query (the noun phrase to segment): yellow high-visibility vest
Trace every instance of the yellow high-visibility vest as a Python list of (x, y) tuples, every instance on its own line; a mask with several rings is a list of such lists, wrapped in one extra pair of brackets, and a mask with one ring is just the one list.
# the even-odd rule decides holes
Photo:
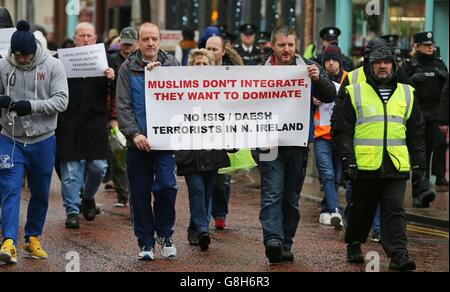
[(352, 85), (364, 82), (367, 80), (366, 77), (364, 70), (364, 67), (359, 67), (361, 68), (358, 68), (348, 74), (349, 85)]
[(395, 91), (387, 103), (383, 102), (375, 90), (366, 81), (358, 84), (352, 85), (347, 87), (357, 119), (355, 130), (354, 145), (358, 170), (371, 171), (375, 171), (381, 168), (383, 161), (383, 157), (384, 147), (386, 147), (388, 154), (397, 170), (400, 172), (410, 172), (410, 159), (408, 149), (406, 143), (406, 126), (412, 111), (414, 100), (414, 90), (411, 86), (399, 83)]

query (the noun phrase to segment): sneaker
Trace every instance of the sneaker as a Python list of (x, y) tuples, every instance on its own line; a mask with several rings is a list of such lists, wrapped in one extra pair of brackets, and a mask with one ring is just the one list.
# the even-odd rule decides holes
[(281, 263), (282, 259), (281, 257), (282, 255), (282, 246), (280, 241), (275, 239), (272, 239), (267, 242), (265, 248), (266, 246), (265, 252), (266, 256), (271, 264)]
[(151, 261), (155, 260), (155, 256), (154, 249), (153, 247), (143, 247), (140, 252), (138, 256), (138, 259), (141, 261)]
[(82, 200), (81, 204), (83, 205), (82, 212), (83, 216), (86, 220), (90, 222), (94, 220), (97, 214), (97, 207), (95, 203), (95, 199), (90, 200), (82, 199)]
[(218, 230), (224, 230), (226, 228), (225, 219), (217, 218), (219, 219), (215, 219), (215, 228)]
[(294, 255), (289, 247), (283, 246), (282, 248), (281, 261), (286, 262), (294, 262)]
[(80, 228), (79, 221), (79, 214), (70, 214), (68, 215), (66, 220), (65, 225), (67, 229), (78, 229)]
[(347, 246), (347, 259), (349, 263), (356, 264), (361, 264), (365, 262), (364, 259), (364, 257), (361, 248), (361, 243), (359, 242), (353, 242)]
[(119, 198), (117, 202), (113, 205), (116, 208), (125, 208), (127, 206), (128, 200), (125, 198), (121, 198), (123, 197)]
[(330, 217), (330, 221), (331, 225), (338, 229), (342, 228), (342, 217), (340, 213), (336, 209), (336, 212), (331, 214)]
[(327, 226), (332, 226), (331, 221), (331, 214), (327, 213), (323, 213), (320, 215), (319, 222), (321, 224)]
[(377, 243), (381, 243), (381, 238), (380, 233), (376, 232), (378, 233), (373, 233), (371, 237), (371, 241)]
[(210, 236), (208, 232), (203, 232), (199, 237), (199, 245), (201, 249), (201, 251), (207, 251), (211, 242)]
[(412, 271), (416, 269), (416, 266), (415, 261), (410, 258), (407, 251), (403, 250), (396, 252), (391, 259), (391, 261), (389, 267), (390, 270), (400, 271), (404, 271), (404, 272), (408, 271)]
[(17, 251), (13, 241), (14, 240), (8, 239), (3, 242), (3, 243), (0, 249), (0, 262), (2, 262), (9, 265), (12, 264), (16, 264), (17, 262)]
[(48, 258), (48, 254), (43, 250), (38, 238), (36, 237), (29, 237), (29, 242), (24, 244), (22, 247), (22, 250), (27, 253), (28, 257), (30, 257), (34, 259), (40, 259), (38, 260), (46, 259)]
[(157, 238), (157, 242), (161, 245), (161, 255), (165, 258), (172, 258), (176, 257), (177, 253), (177, 250), (173, 243), (173, 240), (170, 238)]

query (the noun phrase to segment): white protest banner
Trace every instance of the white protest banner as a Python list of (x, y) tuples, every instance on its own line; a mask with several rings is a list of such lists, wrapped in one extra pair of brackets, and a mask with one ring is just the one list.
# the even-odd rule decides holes
[(6, 28), (4, 29), (0, 29), (0, 55), (4, 57), (6, 57), (8, 54), (10, 48), (11, 38), (14, 33), (16, 30), (16, 28)]
[[(320, 113), (320, 126), (330, 126), (331, 124), (331, 119), (333, 112), (335, 104), (334, 101), (333, 103), (325, 104), (320, 105), (319, 109)], [(339, 83), (333, 82), (336, 88), (336, 90), (338, 93), (341, 85)]]
[(108, 64), (104, 44), (98, 44), (96, 45), (85, 46), (58, 50), (58, 57), (62, 62), (66, 70), (67, 78), (75, 78), (98, 77), (105, 76), (104, 72), (108, 68)]
[(147, 135), (153, 150), (181, 150), (272, 148), (280, 146), (307, 146), (310, 126), (311, 83), (306, 66), (234, 66), (230, 67), (211, 66), (207, 67), (162, 67), (146, 72), (146, 91)]

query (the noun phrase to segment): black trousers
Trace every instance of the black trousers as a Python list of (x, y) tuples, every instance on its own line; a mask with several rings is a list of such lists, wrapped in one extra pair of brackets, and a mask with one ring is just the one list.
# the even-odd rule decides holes
[[(439, 125), (438, 122), (426, 122), (426, 133), (425, 140), (426, 144), (427, 166), (431, 173), (437, 177), (441, 178), (445, 178), (446, 158), (446, 151), (448, 147), (445, 134), (444, 134), (438, 130)], [(427, 177), (429, 177), (429, 172), (427, 172)]]
[(381, 208), (381, 241), (386, 254), (391, 258), (396, 251), (403, 250), (407, 251), (406, 223), (406, 219), (404, 207), (404, 196), (406, 188), (406, 181), (402, 180), (378, 179), (362, 179), (352, 182), (352, 195), (348, 210), (346, 237), (346, 242), (349, 244), (357, 241), (363, 243), (365, 243), (369, 234), (376, 211), (379, 203)]

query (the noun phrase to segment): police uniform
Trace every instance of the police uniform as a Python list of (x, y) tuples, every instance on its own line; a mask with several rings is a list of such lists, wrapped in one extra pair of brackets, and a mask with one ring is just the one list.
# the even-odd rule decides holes
[[(432, 168), (432, 174), (436, 176), (438, 185), (446, 185), (445, 174), (446, 151), (447, 145), (445, 135), (438, 130), (439, 123), (440, 97), (448, 75), (448, 71), (446, 66), (442, 60), (434, 55), (428, 55), (418, 52), (414, 57), (406, 61), (404, 68), (416, 90), (416, 95), (424, 116), (426, 123), (426, 132), (425, 136), (427, 153), (427, 164), (430, 168), (431, 158), (433, 155)], [(414, 43), (418, 44), (429, 45), (434, 44), (434, 36), (433, 32), (423, 32), (414, 35)]]
[[(235, 49), (242, 58), (244, 62), (244, 65), (259, 65), (263, 62), (260, 58), (259, 51), (255, 44), (254, 43), (250, 51), (244, 49), (243, 44), (238, 44), (240, 45), (235, 46)], [(251, 35), (255, 35), (257, 30), (255, 26), (251, 24), (246, 24), (240, 27), (240, 33), (248, 36)]]
[[(341, 34), (341, 30), (339, 28), (335, 27), (324, 27), (320, 32), (320, 37), (324, 40), (328, 41), (332, 44), (336, 45), (338, 47), (339, 43), (338, 39)], [(344, 56), (344, 60), (343, 65), (344, 70), (348, 72), (352, 71), (354, 68), (354, 66), (350, 58)], [(322, 62), (322, 54), (314, 55), (313, 59), (316, 63), (321, 64)]]
[(271, 40), (271, 34), (268, 32), (266, 32), (262, 31), (264, 32), (259, 32), (257, 35), (257, 43), (260, 54), (259, 56), (261, 61), (264, 63), (273, 53), (273, 52), (272, 48), (268, 47), (264, 48), (261, 48), (261, 46), (266, 44), (270, 42)]

